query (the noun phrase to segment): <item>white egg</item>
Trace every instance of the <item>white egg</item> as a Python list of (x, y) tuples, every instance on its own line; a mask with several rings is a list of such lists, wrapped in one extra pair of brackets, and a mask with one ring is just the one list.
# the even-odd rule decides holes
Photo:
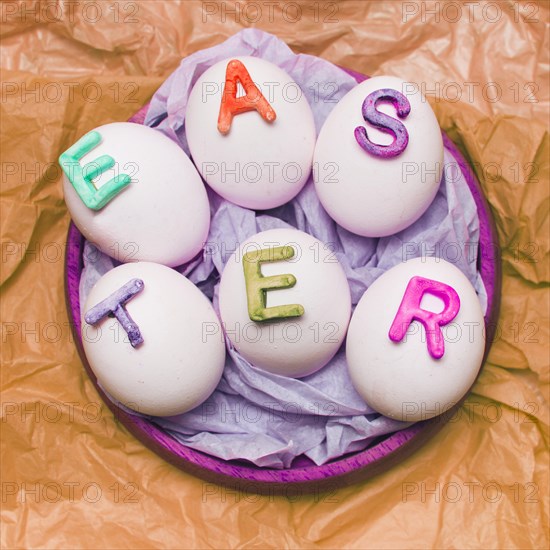
[(99, 210), (93, 210), (86, 206), (65, 174), (63, 180), (65, 200), (73, 220), (83, 235), (103, 252), (122, 262), (151, 261), (170, 266), (177, 266), (193, 258), (201, 249), (207, 237), (210, 223), (209, 205), (205, 187), (191, 161), (179, 146), (159, 131), (137, 124), (121, 122), (108, 124), (94, 129), (101, 135), (101, 142), (80, 160), (80, 165), (91, 163), (103, 155), (109, 155), (114, 159), (115, 165), (93, 180), (95, 185), (99, 189), (115, 176), (125, 174), (131, 177), (131, 183)]
[[(417, 88), (396, 77), (380, 76), (371, 78), (359, 84), (349, 92), (330, 113), (323, 126), (317, 141), (314, 157), (314, 176), (316, 189), (321, 202), (329, 214), (338, 224), (352, 232), (363, 236), (378, 237), (394, 234), (412, 224), (424, 213), (435, 197), (440, 183), (443, 165), (443, 145), (441, 133), (437, 120), (429, 104)], [(409, 140), (405, 149), (397, 156), (386, 158), (370, 154), (361, 147), (355, 137), (354, 132), (357, 127), (364, 127), (371, 142), (380, 145), (391, 145), (393, 137), (364, 121), (362, 110), (363, 101), (373, 92), (387, 88), (396, 90), (405, 96), (410, 104), (410, 113), (403, 119), (398, 118), (394, 105), (384, 102), (378, 104), (377, 110), (401, 122), (408, 132)]]
[[(235, 57), (217, 63), (202, 74), (191, 91), (187, 105), (185, 126), (187, 139), (193, 161), (207, 183), (221, 196), (238, 205), (253, 209), (267, 209), (279, 206), (289, 201), (301, 190), (311, 171), (316, 132), (312, 111), (298, 84), (284, 71), (270, 62), (254, 57)], [(218, 118), (224, 89), (227, 65), (233, 59), (241, 61), (259, 90), (275, 111), (276, 119), (269, 123), (255, 110), (235, 114), (228, 133), (224, 135), (218, 129)]]
[[(222, 375), (225, 358), (225, 346), (219, 321), (209, 300), (186, 278), (171, 268), (156, 263), (138, 262), (121, 265), (106, 273), (91, 290), (82, 311), (82, 335), (85, 354), (98, 380), (108, 393), (127, 407), (143, 414), (159, 416), (171, 416), (191, 410), (203, 402), (215, 389)], [(144, 281), (143, 289), (124, 304), (127, 313), (139, 328), (143, 342), (133, 348), (122, 325), (116, 318), (107, 316), (92, 326), (84, 318), (90, 310), (128, 282), (136, 278)]]
[[(255, 366), (270, 372), (290, 377), (300, 378), (311, 374), (326, 365), (338, 350), (345, 337), (351, 313), (351, 300), (349, 286), (344, 272), (333, 252), (331, 244), (326, 244), (303, 232), (292, 229), (274, 229), (257, 234), (243, 243), (228, 261), (222, 275), (219, 291), (220, 313), (224, 328), (231, 342), (243, 357)], [(291, 246), (295, 256), (287, 260), (261, 262), (261, 273), (263, 277), (287, 274), (293, 275), (297, 281), (293, 287), (267, 290), (265, 304), (267, 308), (288, 305), (302, 306), (304, 313), (300, 316), (261, 322), (251, 320), (248, 309), (247, 294), (243, 264), (246, 260), (245, 253), (257, 254), (264, 249), (270, 249)]]
[[(481, 365), (485, 347), (485, 330), (483, 313), (474, 288), (461, 271), (449, 262), (431, 257), (411, 260), (394, 267), (378, 278), (366, 291), (357, 306), (351, 320), (347, 338), (346, 353), (350, 375), (356, 389), (368, 404), (383, 415), (406, 421), (425, 420), (445, 412), (461, 399), (473, 384)], [(421, 322), (413, 320), (401, 341), (391, 341), (389, 334), (410, 281), (415, 276), (449, 285), (457, 293), (460, 304), (457, 315), (441, 328), (444, 351), (442, 358), (435, 359), (429, 351), (426, 330)], [(432, 292), (425, 291), (419, 308), (439, 314), (446, 309), (443, 299)], [(400, 325), (399, 317), (396, 326)]]

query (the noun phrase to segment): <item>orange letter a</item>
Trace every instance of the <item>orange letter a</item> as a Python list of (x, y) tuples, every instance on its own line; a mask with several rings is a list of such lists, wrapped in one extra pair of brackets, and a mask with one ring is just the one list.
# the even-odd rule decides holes
[[(238, 114), (252, 110), (257, 110), (264, 120), (270, 123), (276, 119), (276, 113), (269, 103), (252, 80), (245, 66), (241, 61), (233, 59), (228, 63), (226, 71), (226, 78), (220, 108), (218, 122), (218, 130), (224, 135), (228, 133), (230, 129), (233, 117)], [(240, 81), (247, 95), (237, 98), (237, 80)]]

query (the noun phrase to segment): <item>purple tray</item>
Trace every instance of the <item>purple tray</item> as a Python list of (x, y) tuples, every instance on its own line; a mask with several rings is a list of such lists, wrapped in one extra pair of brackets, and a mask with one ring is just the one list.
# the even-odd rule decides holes
[[(75, 341), (80, 356), (88, 375), (104, 401), (118, 419), (137, 439), (171, 464), (206, 481), (222, 484), (237, 490), (267, 494), (282, 494), (287, 496), (305, 493), (316, 493), (328, 491), (366, 479), (385, 471), (402, 461), (434, 435), (460, 407), (460, 402), (445, 414), (427, 421), (419, 422), (407, 428), (384, 437), (368, 449), (341, 457), (321, 466), (314, 465), (307, 459), (302, 460), (298, 457), (291, 468), (279, 470), (259, 467), (235, 461), (226, 461), (186, 447), (161, 429), (145, 419), (129, 414), (112, 403), (99, 386), (83, 350), (81, 335), (79, 284), (83, 266), (84, 237), (71, 221), (68, 232), (65, 271), (65, 285), (67, 306), (70, 313)], [(499, 248), (493, 218), (478, 181), (462, 155), (448, 137), (443, 133), (444, 146), (451, 152), (460, 167), (477, 206), (480, 223), (480, 236), (478, 265), (487, 293), (487, 310), (485, 315), (486, 339), (485, 360), (494, 336), (499, 309), (501, 281)], [(142, 124), (149, 105), (145, 105), (129, 121)], [(344, 69), (360, 83), (368, 77), (348, 69)]]

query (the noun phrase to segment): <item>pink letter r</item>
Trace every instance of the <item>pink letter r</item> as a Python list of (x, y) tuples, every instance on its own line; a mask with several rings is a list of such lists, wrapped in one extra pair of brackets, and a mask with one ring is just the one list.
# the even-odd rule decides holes
[[(426, 332), (427, 347), (430, 355), (436, 359), (440, 359), (444, 354), (444, 340), (440, 327), (450, 323), (456, 316), (460, 309), (460, 300), (456, 291), (451, 287), (443, 283), (418, 276), (413, 276), (409, 282), (398, 310), (388, 334), (389, 338), (396, 343), (402, 341), (412, 321), (416, 320), (423, 324)], [(442, 312), (436, 313), (422, 309), (420, 305), (425, 292), (431, 294), (443, 300), (444, 308)]]

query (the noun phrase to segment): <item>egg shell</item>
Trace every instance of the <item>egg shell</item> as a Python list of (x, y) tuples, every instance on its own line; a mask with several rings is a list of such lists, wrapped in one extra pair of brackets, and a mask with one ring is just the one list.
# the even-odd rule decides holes
[[(227, 262), (222, 275), (219, 291), (220, 315), (229, 339), (242, 356), (255, 366), (270, 372), (289, 377), (299, 378), (309, 375), (325, 366), (339, 349), (345, 337), (351, 313), (351, 299), (349, 286), (344, 272), (332, 251), (332, 247), (299, 230), (291, 229), (273, 229), (258, 234), (245, 241)], [(302, 316), (269, 322), (252, 322), (248, 314), (246, 288), (242, 261), (244, 253), (287, 245), (293, 246), (296, 256), (286, 261), (262, 263), (262, 275), (292, 274), (298, 279), (294, 287), (267, 291), (266, 307), (290, 304), (301, 304), (305, 311)]]
[(203, 182), (191, 161), (179, 146), (159, 131), (139, 124), (120, 122), (103, 125), (95, 129), (102, 137), (101, 143), (81, 159), (80, 164), (84, 165), (105, 154), (111, 155), (117, 164), (111, 169), (106, 171), (94, 180), (96, 187), (100, 187), (116, 175), (126, 174), (132, 177), (132, 182), (101, 209), (97, 211), (90, 209), (84, 204), (65, 174), (63, 180), (65, 200), (73, 220), (83, 235), (103, 252), (122, 262), (151, 261), (170, 266), (177, 266), (193, 258), (201, 249), (207, 237), (210, 223), (209, 203)]
[[(395, 234), (413, 223), (424, 213), (435, 197), (440, 183), (443, 166), (443, 145), (441, 133), (437, 120), (429, 104), (416, 87), (396, 77), (378, 75), (359, 84), (344, 96), (327, 117), (318, 138), (314, 155), (314, 178), (316, 190), (321, 202), (328, 213), (339, 225), (361, 236), (378, 237)], [(392, 136), (365, 122), (362, 115), (362, 103), (370, 93), (383, 88), (394, 89), (406, 96), (411, 106), (409, 116), (399, 119), (392, 104), (383, 102), (378, 104), (378, 110), (398, 120), (406, 127), (409, 137), (408, 145), (400, 155), (392, 158), (382, 158), (367, 153), (357, 142), (354, 135), (355, 127), (365, 127), (371, 142), (382, 145), (388, 145), (394, 140)]]
[[(394, 267), (379, 277), (365, 292), (353, 313), (347, 337), (346, 354), (350, 376), (356, 389), (368, 404), (383, 415), (405, 421), (425, 420), (445, 412), (461, 399), (473, 384), (481, 365), (485, 347), (485, 329), (483, 313), (474, 288), (462, 272), (451, 263), (431, 257), (412, 259)], [(388, 333), (399, 308), (408, 283), (414, 275), (445, 283), (456, 291), (460, 300), (460, 308), (456, 317), (447, 325), (441, 327), (445, 349), (443, 357), (435, 359), (429, 354), (424, 326), (416, 320), (412, 322), (403, 340), (397, 343), (390, 340)], [(424, 294), (421, 304), (422, 309), (440, 313), (443, 308), (443, 301), (430, 294)]]
[[(108, 393), (127, 407), (143, 414), (159, 416), (171, 416), (191, 410), (203, 402), (215, 389), (222, 375), (225, 358), (225, 346), (220, 323), (210, 301), (187, 278), (170, 268), (156, 263), (138, 262), (121, 265), (106, 273), (91, 290), (83, 308), (82, 335), (85, 354), (98, 380)], [(106, 317), (93, 326), (85, 323), (84, 314), (133, 278), (143, 279), (144, 289), (127, 301), (124, 307), (141, 332), (144, 342), (133, 349), (123, 328), (115, 318)]]
[[(311, 171), (316, 135), (314, 120), (310, 106), (298, 84), (284, 71), (270, 62), (254, 57), (234, 57), (217, 63), (204, 72), (194, 86), (188, 100), (185, 126), (187, 139), (193, 161), (206, 182), (222, 197), (240, 206), (262, 210), (279, 206), (291, 200), (301, 189), (307, 180)], [(224, 136), (218, 129), (217, 124), (224, 87), (227, 64), (232, 59), (240, 60), (245, 66), (254, 82), (276, 112), (276, 120), (269, 123), (255, 110), (234, 115), (229, 133)]]

